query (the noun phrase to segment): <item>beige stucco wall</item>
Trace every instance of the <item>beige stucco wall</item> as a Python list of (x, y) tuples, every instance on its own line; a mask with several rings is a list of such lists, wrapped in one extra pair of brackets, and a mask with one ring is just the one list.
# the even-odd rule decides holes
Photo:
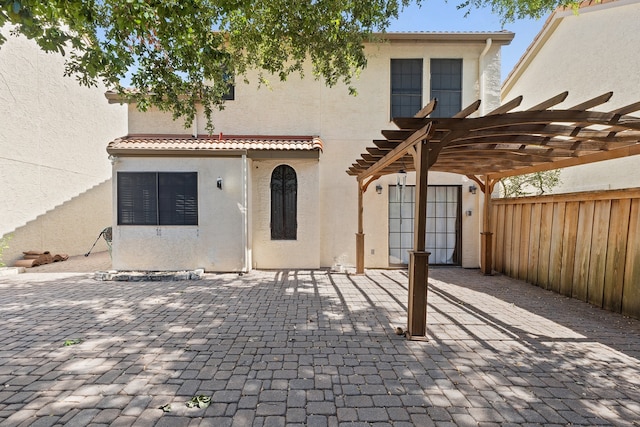
[[(246, 212), (247, 183), (244, 178), (247, 166), (245, 157), (204, 158), (134, 158), (119, 158), (114, 167), (113, 175), (115, 184), (118, 172), (126, 171), (137, 172), (198, 172), (198, 226), (147, 226), (117, 225), (117, 205), (113, 210), (114, 225), (113, 232), (113, 268), (119, 270), (151, 270), (155, 271), (203, 268), (207, 271), (248, 271), (247, 237), (248, 227)], [(217, 189), (216, 183), (218, 177), (223, 178), (223, 189)], [(116, 201), (116, 185), (113, 185), (113, 197)]]
[[(252, 231), (253, 268), (320, 268), (320, 248), (318, 244), (320, 235), (319, 190), (319, 166), (318, 159), (273, 159), (268, 160), (254, 160), (252, 164)], [(289, 165), (295, 170), (298, 182), (297, 199), (297, 240), (271, 240), (270, 216), (271, 196), (270, 184), (272, 171), (278, 166), (284, 164)]]
[[(569, 95), (566, 101), (558, 106), (566, 108), (610, 91), (615, 92), (610, 101), (596, 108), (601, 111), (609, 111), (640, 100), (640, 33), (638, 24), (640, 20), (640, 1), (621, 0), (582, 8), (577, 16), (571, 12), (559, 13), (556, 18), (540, 36), (540, 41), (532, 48), (531, 53), (505, 84), (503, 90), (503, 99), (508, 100), (522, 94), (524, 98), (521, 108), (526, 108), (567, 90)], [(553, 192), (586, 191), (590, 190), (635, 187), (640, 184), (640, 157), (637, 156), (564, 169), (561, 174), (562, 183)]]
[[(110, 179), (111, 169), (104, 147), (108, 141), (126, 133), (126, 107), (108, 104), (104, 98), (105, 87), (91, 88), (81, 87), (74, 78), (64, 76), (64, 60), (60, 55), (42, 53), (35, 43), (24, 38), (9, 36), (7, 41), (0, 49), (0, 197), (3, 207), (0, 217), (0, 235), (14, 234), (9, 250), (5, 251), (5, 263), (10, 264), (21, 256), (22, 250), (47, 250), (75, 255), (86, 252), (102, 229), (111, 224), (111, 193), (94, 188)], [(1, 33), (8, 37), (8, 29), (4, 28)]]
[[(479, 75), (484, 74), (484, 92), (483, 107), (486, 112), (500, 104), (500, 47), (497, 42), (490, 46), (481, 65), (479, 58), (486, 46), (485, 42), (471, 43), (437, 43), (393, 42), (368, 47), (369, 64), (354, 84), (358, 91), (358, 96), (350, 96), (344, 84), (329, 89), (321, 82), (312, 79), (310, 70), (304, 80), (292, 75), (285, 83), (273, 78), (270, 86), (257, 89), (255, 85), (237, 81), (234, 101), (227, 102), (225, 110), (214, 113), (215, 133), (226, 135), (316, 135), (324, 141), (324, 148), (315, 170), (309, 169), (304, 172), (318, 175), (316, 209), (310, 208), (303, 212), (298, 221), (319, 224), (315, 247), (298, 251), (293, 259), (286, 259), (287, 266), (299, 265), (350, 266), (355, 265), (355, 234), (357, 230), (357, 180), (346, 174), (346, 170), (374, 140), (381, 138), (381, 129), (397, 129), (390, 121), (390, 58), (423, 58), (423, 105), (430, 101), (430, 58), (463, 58), (463, 108), (480, 98), (481, 87)], [(388, 267), (388, 208), (373, 191), (365, 195), (365, 249), (367, 267)], [(279, 266), (272, 261), (279, 257), (259, 226), (262, 206), (266, 196), (258, 189), (262, 173), (259, 169), (252, 168), (254, 185), (251, 211), (254, 215), (253, 244), (254, 265), (262, 268)], [(172, 121), (170, 115), (155, 111), (141, 113), (130, 107), (129, 133), (191, 133), (192, 129), (184, 129), (181, 123)], [(479, 214), (463, 218), (463, 266), (479, 267)], [(465, 184), (464, 177), (447, 174), (433, 177), (429, 182), (456, 185)], [(469, 199), (463, 188), (463, 210), (481, 211), (478, 205), (481, 194)], [(198, 134), (204, 134), (206, 121), (201, 113), (196, 124)], [(249, 75), (249, 81), (256, 83), (256, 75)]]

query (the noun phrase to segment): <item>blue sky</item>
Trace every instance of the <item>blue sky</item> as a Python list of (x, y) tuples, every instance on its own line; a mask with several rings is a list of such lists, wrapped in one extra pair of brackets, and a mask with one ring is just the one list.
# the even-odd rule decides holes
[(511, 44), (502, 48), (502, 79), (503, 81), (534, 38), (538, 33), (546, 20), (546, 16), (540, 19), (524, 19), (502, 25), (498, 16), (492, 14), (490, 9), (472, 9), (469, 15), (465, 17), (465, 10), (456, 10), (457, 0), (423, 0), (421, 8), (413, 4), (404, 10), (398, 20), (391, 23), (387, 31), (498, 31), (503, 29), (516, 33)]

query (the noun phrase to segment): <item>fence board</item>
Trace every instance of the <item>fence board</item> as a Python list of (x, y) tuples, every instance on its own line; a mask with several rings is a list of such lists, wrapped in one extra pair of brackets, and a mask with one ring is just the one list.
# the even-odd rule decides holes
[(608, 310), (613, 311), (620, 312), (622, 307), (622, 297), (624, 278), (625, 261), (627, 245), (627, 236), (629, 229), (629, 219), (631, 204), (631, 199), (624, 199), (611, 201), (611, 214), (608, 241), (606, 252), (606, 264), (603, 299), (603, 307)]
[(559, 202), (557, 203), (553, 203), (553, 216), (551, 232), (550, 250), (549, 271), (549, 284), (548, 288), (559, 294), (560, 291), (562, 263), (563, 240), (565, 221), (565, 214), (566, 202)]
[(503, 230), (504, 242), (503, 269), (504, 273), (510, 276), (512, 271), (511, 269), (512, 255), (514, 243), (513, 240), (513, 205), (506, 205), (505, 208), (504, 226)]
[(526, 281), (528, 278), (529, 254), (529, 245), (531, 222), (531, 204), (522, 204), (521, 221), (520, 246), (519, 250), (518, 279)]
[(587, 285), (589, 274), (589, 264), (591, 248), (591, 239), (593, 228), (593, 222), (595, 205), (595, 201), (585, 201), (580, 204), (578, 223), (578, 233), (576, 241), (574, 268), (574, 279), (572, 289), (572, 296), (583, 301), (587, 301)]
[(560, 279), (560, 294), (567, 296), (572, 296), (572, 289), (574, 269), (574, 263), (576, 252), (576, 244), (578, 228), (578, 220), (580, 203), (573, 201), (566, 203), (565, 210), (565, 220), (563, 236), (562, 251), (562, 269)]
[(513, 217), (512, 234), (511, 232), (512, 240), (511, 259), (510, 276), (514, 277), (518, 277), (519, 273), (519, 262), (520, 248), (522, 237), (521, 217), (522, 213), (522, 205), (513, 205)]
[(632, 201), (630, 212), (630, 218), (625, 268), (624, 283), (622, 295), (622, 303), (621, 312), (626, 315), (640, 318), (640, 199), (636, 199)]
[(538, 263), (540, 236), (540, 224), (542, 216), (542, 203), (535, 203), (532, 207), (531, 223), (529, 245), (529, 258), (528, 279), (531, 284), (538, 284)]
[(553, 216), (554, 207), (553, 203), (544, 203), (542, 206), (542, 215), (540, 227), (540, 236), (538, 262), (538, 284), (545, 289), (549, 289), (549, 278), (551, 243)]
[(497, 211), (495, 224), (496, 230), (494, 234), (495, 242), (494, 260), (495, 270), (499, 272), (504, 273), (503, 263), (504, 255), (504, 249), (503, 245), (504, 239), (504, 225), (505, 213), (506, 205), (499, 205)]
[(545, 288), (633, 317), (640, 318), (640, 188), (632, 189), (565, 194), (511, 199), (493, 199), (494, 258), (497, 270)]
[(604, 280), (606, 264), (607, 247), (611, 204), (610, 200), (596, 201), (594, 213), (590, 260), (589, 261), (589, 278), (587, 282), (587, 301), (592, 304), (601, 307), (603, 303), (604, 285)]

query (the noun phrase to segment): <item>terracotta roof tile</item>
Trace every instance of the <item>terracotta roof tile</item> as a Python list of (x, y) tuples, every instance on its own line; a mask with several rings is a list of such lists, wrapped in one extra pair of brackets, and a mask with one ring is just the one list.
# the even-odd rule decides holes
[(323, 142), (319, 137), (311, 136), (275, 136), (253, 135), (221, 135), (195, 137), (188, 135), (129, 135), (116, 139), (108, 144), (107, 152), (111, 154), (124, 154), (131, 152), (152, 151), (156, 152), (171, 151), (187, 152), (204, 151), (210, 152), (232, 150), (283, 150), (287, 151), (296, 150), (307, 151), (323, 149)]

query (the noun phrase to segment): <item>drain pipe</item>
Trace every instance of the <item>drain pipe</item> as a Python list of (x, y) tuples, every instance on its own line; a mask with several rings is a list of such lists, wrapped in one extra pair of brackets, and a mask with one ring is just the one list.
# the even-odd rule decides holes
[(484, 117), (486, 104), (484, 97), (485, 97), (485, 74), (484, 59), (492, 45), (492, 39), (487, 37), (485, 47), (481, 53), (479, 57), (478, 63), (479, 73), (479, 98), (481, 101), (479, 115)]
[(248, 162), (247, 153), (246, 151), (242, 154), (241, 161), (242, 186), (243, 222), (242, 231), (243, 253), (243, 264), (242, 269), (245, 274), (251, 270), (251, 264), (249, 236), (249, 191)]

